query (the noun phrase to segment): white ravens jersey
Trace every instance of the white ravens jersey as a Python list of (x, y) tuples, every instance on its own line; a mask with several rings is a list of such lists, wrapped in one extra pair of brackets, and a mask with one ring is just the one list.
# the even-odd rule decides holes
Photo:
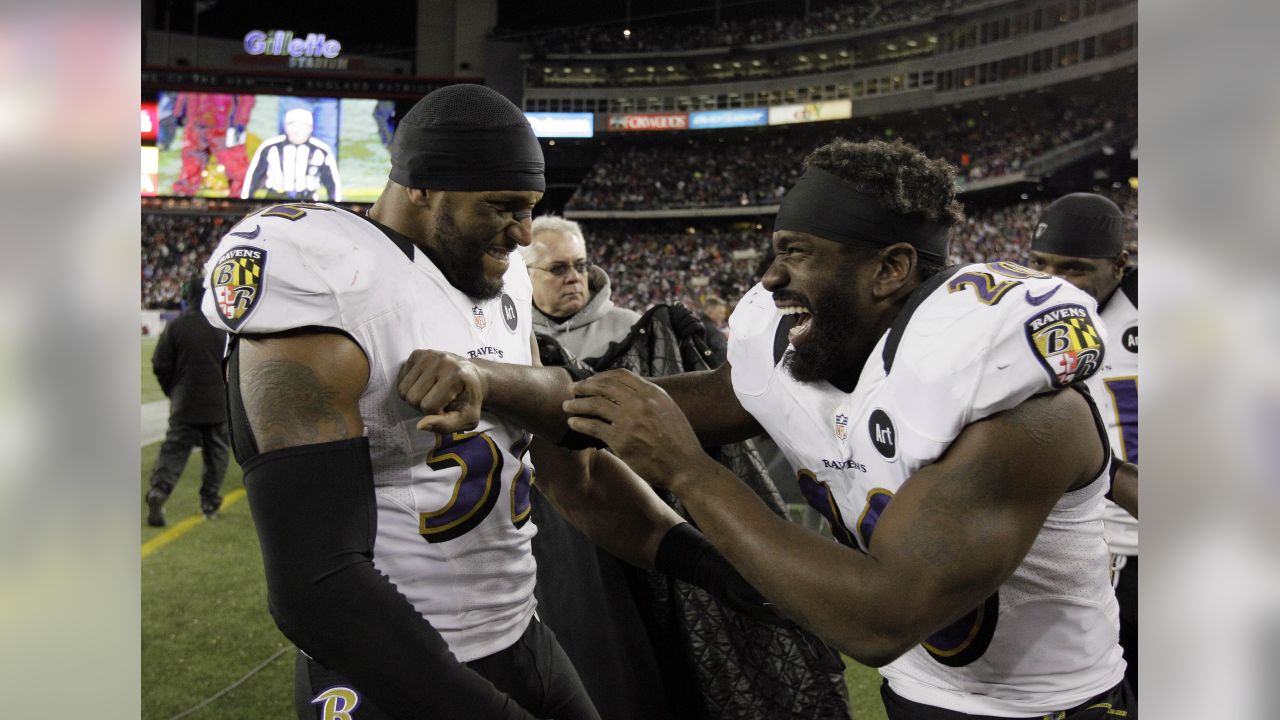
[[(849, 395), (825, 382), (806, 384), (795, 381), (782, 366), (790, 320), (784, 321), (769, 292), (758, 284), (741, 300), (730, 319), (729, 359), (736, 397), (774, 439), (793, 466), (807, 501), (826, 517), (838, 542), (865, 552), (879, 518), (897, 490), (919, 469), (938, 460), (966, 425), (1017, 405), (1034, 395), (1075, 383), (1097, 370), (1103, 358), (1103, 333), (1092, 298), (1065, 283), (1011, 263), (974, 264), (942, 272), (918, 290), (876, 347)], [(1107, 471), (1104, 466), (1093, 483), (1063, 495), (1051, 512), (1030, 551), (1013, 575), (982, 605), (880, 670), (895, 692), (911, 700), (970, 714), (1021, 717), (1068, 709), (1119, 683), (1125, 666), (1118, 640), (1118, 609), (1110, 581), (1101, 518)]]
[[(1120, 285), (1099, 311), (1108, 329), (1106, 343), (1108, 350), (1102, 369), (1088, 380), (1090, 391), (1097, 400), (1110, 435), (1113, 449), (1122, 460), (1138, 464), (1138, 277), (1137, 268), (1126, 271)], [(1134, 556), (1138, 554), (1138, 520), (1110, 500), (1105, 502), (1104, 527), (1109, 547), (1115, 555)]]
[(513, 252), (500, 297), (476, 302), (453, 287), (426, 255), (405, 238), (349, 211), (325, 204), (292, 204), (273, 207), (243, 219), (225, 235), (207, 266), (204, 313), (214, 325), (239, 334), (271, 333), (311, 326), (338, 329), (352, 338), (367, 355), (371, 371), (359, 405), (370, 447), (378, 511), (374, 564), (441, 634), (460, 661), (473, 660), (509, 647), (522, 635), (534, 611), (535, 564), (529, 543), (536, 531), (529, 519), (533, 467), (525, 455), (532, 437), (520, 427), (485, 412), (475, 431), (444, 436), (414, 428), (422, 413), (397, 396), (398, 371), (414, 349), (434, 349), (501, 362), (531, 365), (531, 286), (521, 256)]

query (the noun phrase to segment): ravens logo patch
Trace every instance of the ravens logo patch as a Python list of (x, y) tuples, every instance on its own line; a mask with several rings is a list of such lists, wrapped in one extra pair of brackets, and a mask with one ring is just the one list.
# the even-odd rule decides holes
[(1063, 387), (1083, 380), (1094, 374), (1101, 366), (1105, 350), (1100, 333), (1094, 326), (1090, 312), (1083, 306), (1076, 304), (1065, 304), (1050, 308), (1026, 321), (1025, 327), (1028, 340), (1038, 359), (1050, 377), (1054, 387)]
[(267, 250), (248, 246), (236, 246), (224, 253), (215, 264), (211, 277), (211, 283), (219, 316), (231, 330), (237, 330), (254, 308), (262, 295), (263, 285), (263, 275), (267, 258)]

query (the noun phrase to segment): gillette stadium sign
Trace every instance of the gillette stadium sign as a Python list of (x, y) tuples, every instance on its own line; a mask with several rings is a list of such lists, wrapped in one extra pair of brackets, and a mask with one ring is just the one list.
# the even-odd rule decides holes
[(243, 48), (246, 53), (253, 56), (273, 56), (288, 57), (288, 67), (338, 69), (346, 69), (347, 62), (345, 58), (339, 59), (342, 47), (338, 40), (328, 38), (323, 34), (309, 33), (304, 37), (295, 35), (294, 31), (284, 30), (251, 30), (243, 38)]

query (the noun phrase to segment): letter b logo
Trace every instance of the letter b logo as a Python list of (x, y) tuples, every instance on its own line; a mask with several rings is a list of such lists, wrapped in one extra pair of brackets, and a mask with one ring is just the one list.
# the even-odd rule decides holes
[(321, 720), (354, 720), (353, 713), (361, 702), (357, 692), (350, 688), (341, 686), (335, 686), (326, 690), (314, 698), (310, 703), (314, 704), (323, 703)]

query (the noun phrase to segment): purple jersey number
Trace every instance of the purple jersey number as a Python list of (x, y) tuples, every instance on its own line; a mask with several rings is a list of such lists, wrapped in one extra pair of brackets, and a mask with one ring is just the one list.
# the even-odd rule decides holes
[[(436, 470), (456, 467), (461, 470), (450, 500), (444, 507), (434, 511), (419, 513), (419, 533), (429, 542), (445, 542), (462, 536), (482, 523), (496, 505), (500, 494), (502, 473), (504, 465), (503, 457), (492, 437), (483, 432), (464, 432), (441, 437), (438, 446), (426, 457), (426, 464)], [(510, 504), (511, 522), (518, 529), (528, 522), (531, 512), (530, 487), (534, 479), (534, 470), (522, 461), (534, 438), (526, 431), (510, 448), (511, 454), (521, 461), (510, 488)]]
[[(961, 618), (926, 638), (922, 645), (934, 660), (951, 667), (962, 667), (975, 661), (985, 653), (994, 635), (999, 606), (998, 593), (994, 593), (982, 604)], [(798, 482), (807, 502), (827, 519), (837, 540), (842, 544), (861, 551), (849, 529), (844, 525), (842, 516), (827, 483), (818, 481), (811, 471), (801, 470), (798, 475)], [(869, 549), (876, 525), (894, 496), (891, 492), (882, 488), (874, 488), (868, 493), (865, 507), (857, 523), (857, 529)]]
[(1136, 377), (1104, 379), (1104, 384), (1111, 396), (1121, 434), (1123, 460), (1130, 463), (1138, 464), (1138, 381)]

